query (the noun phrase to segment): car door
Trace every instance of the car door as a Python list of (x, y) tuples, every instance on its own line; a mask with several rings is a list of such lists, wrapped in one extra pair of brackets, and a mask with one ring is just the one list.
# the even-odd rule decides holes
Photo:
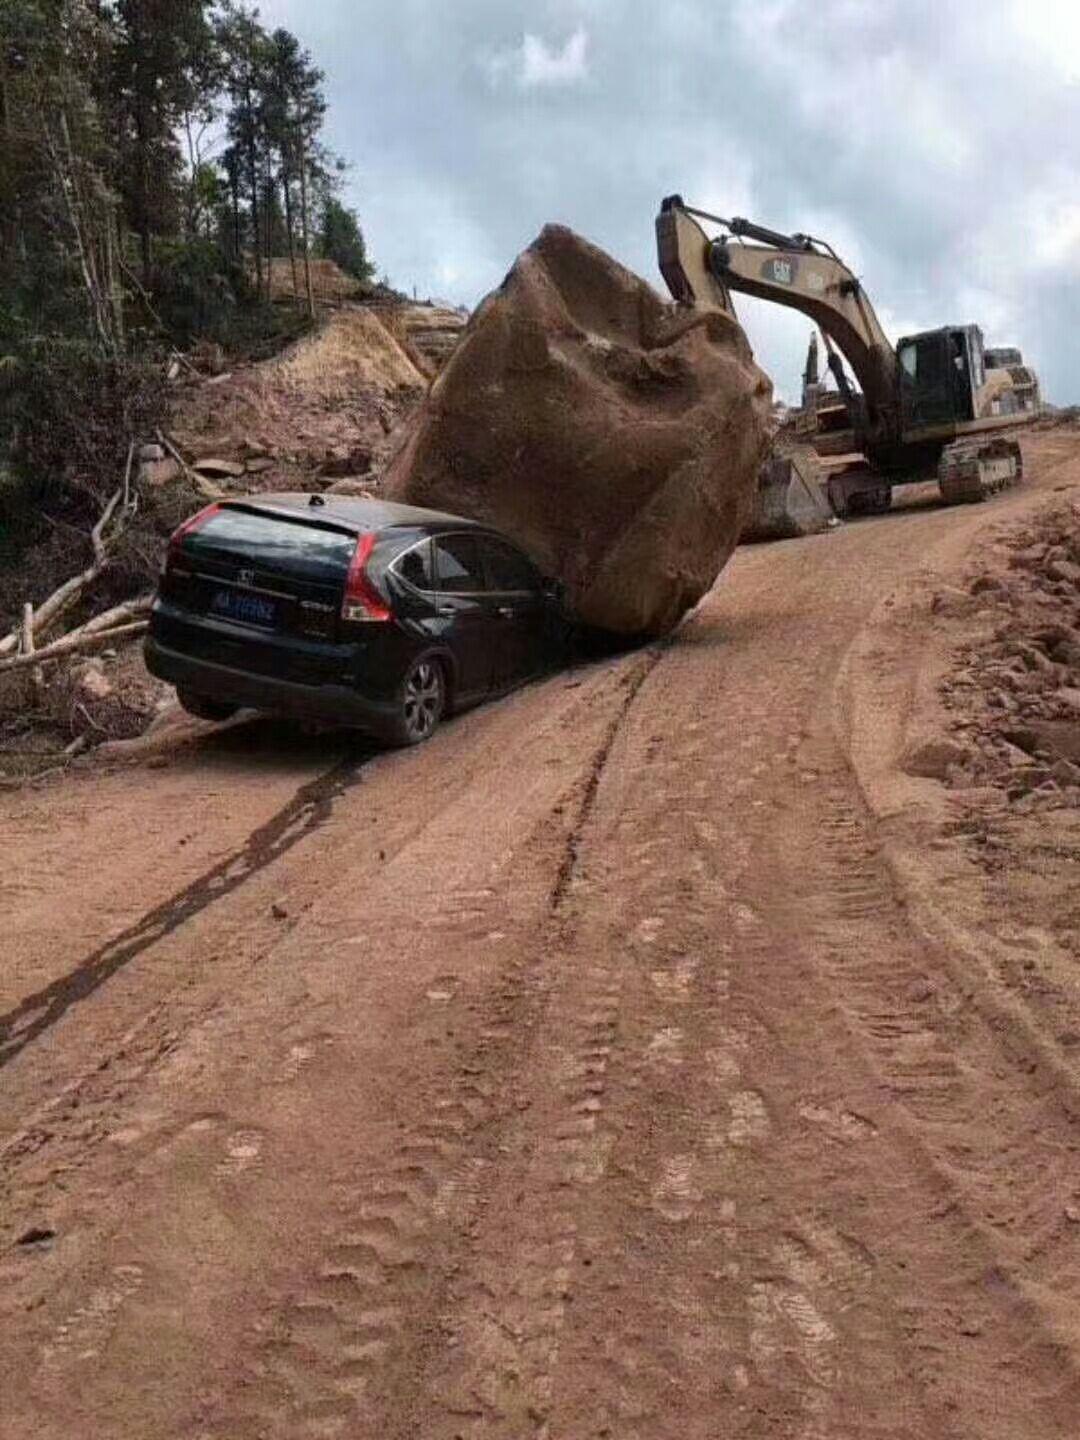
[(542, 666), (544, 617), (544, 602), (540, 578), (530, 561), (516, 547), (499, 537), (484, 535), (480, 540), (490, 603), (496, 622), (495, 635), (493, 687), (497, 689), (507, 688), (535, 674)]
[(457, 695), (460, 700), (477, 699), (490, 692), (493, 682), (493, 656), (497, 647), (501, 620), (489, 602), (484, 569), (477, 534), (458, 530), (433, 536), (437, 612), (442, 628), (442, 638), (454, 654), (457, 665)]

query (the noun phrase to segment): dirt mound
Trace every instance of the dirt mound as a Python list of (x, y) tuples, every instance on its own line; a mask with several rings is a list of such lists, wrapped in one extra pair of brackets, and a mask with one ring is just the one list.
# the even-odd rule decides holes
[(423, 357), (434, 374), (443, 368), (454, 352), (468, 323), (468, 312), (437, 304), (414, 304), (401, 307), (397, 312), (398, 320), (409, 342)]
[[(348, 299), (356, 296), (361, 287), (357, 279), (341, 270), (333, 260), (312, 258), (310, 264), (312, 287), (316, 300), (331, 301)], [(306, 296), (306, 277), (302, 259), (298, 258), (294, 266), (288, 257), (275, 257), (270, 263), (270, 290), (272, 299), (302, 298)], [(249, 270), (254, 280), (254, 266)]]
[[(942, 683), (942, 698), (951, 718), (951, 735), (942, 741), (937, 776), (959, 790), (994, 786), (1019, 811), (1080, 807), (1080, 502), (1058, 504), (989, 557), (965, 587), (940, 591), (933, 604), (942, 618), (981, 618), (957, 653), (957, 664)], [(921, 756), (908, 756), (908, 770), (916, 770)]]
[[(247, 489), (306, 488), (323, 476), (365, 472), (399, 418), (413, 408), (429, 381), (422, 368), (375, 310), (348, 306), (326, 315), (317, 330), (271, 360), (240, 366), (218, 377), (185, 383), (176, 390), (173, 432), (189, 460), (212, 458), (241, 465), (253, 476)], [(350, 457), (367, 456), (363, 464)]]
[(383, 484), (393, 497), (476, 517), (515, 537), (547, 571), (565, 582), (573, 609), (589, 625), (626, 635), (665, 633), (709, 589), (739, 539), (766, 446), (771, 390), (737, 324), (722, 314), (686, 313), (662, 302), (646, 283), (565, 227), (549, 226), (515, 264), (500, 289), (484, 300), (388, 465)]
[(426, 385), (426, 378), (419, 370), (396, 338), (372, 310), (353, 308), (336, 313), (317, 332), (298, 341), (281, 356), (262, 367), (263, 383), (292, 386), (324, 400), (345, 399), (359, 387), (391, 393), (401, 388), (418, 389)]

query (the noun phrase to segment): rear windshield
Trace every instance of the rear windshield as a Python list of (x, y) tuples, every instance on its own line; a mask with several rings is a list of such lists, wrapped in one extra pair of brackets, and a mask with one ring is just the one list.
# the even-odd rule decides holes
[(222, 552), (251, 560), (264, 568), (301, 573), (325, 574), (329, 570), (346, 572), (356, 548), (356, 538), (352, 534), (335, 531), (277, 516), (225, 506), (189, 537), (185, 547), (192, 552)]

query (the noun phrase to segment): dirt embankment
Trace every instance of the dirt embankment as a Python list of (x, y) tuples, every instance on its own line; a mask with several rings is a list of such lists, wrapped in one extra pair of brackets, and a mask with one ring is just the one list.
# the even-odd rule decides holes
[(942, 834), (960, 842), (965, 860), (984, 878), (983, 905), (996, 928), (1035, 924), (1049, 932), (1065, 955), (1080, 958), (1080, 895), (1075, 884), (1080, 855), (1080, 500), (1062, 498), (1020, 527), (1006, 532), (977, 556), (965, 586), (939, 590), (931, 603), (950, 650), (937, 690), (940, 738), (915, 744), (905, 756), (908, 773), (936, 775), (944, 781), (948, 808)]
[(1074, 501), (1057, 504), (985, 554), (965, 589), (940, 592), (934, 604), (938, 615), (961, 622), (964, 638), (956, 651), (956, 666), (941, 682), (941, 697), (949, 718), (951, 751), (943, 749), (940, 760), (950, 759), (947, 778), (960, 797), (965, 789), (990, 786), (1001, 792), (1018, 813), (1080, 805), (1080, 504)]
[(220, 462), (217, 469), (245, 489), (317, 488), (330, 480), (368, 477), (379, 467), (390, 432), (418, 403), (439, 366), (421, 346), (425, 319), (446, 350), (452, 349), (453, 331), (448, 316), (454, 316), (459, 334), (464, 319), (440, 307), (343, 305), (327, 314), (317, 330), (273, 359), (181, 385), (176, 396), (174, 431), (177, 440), (193, 463)]

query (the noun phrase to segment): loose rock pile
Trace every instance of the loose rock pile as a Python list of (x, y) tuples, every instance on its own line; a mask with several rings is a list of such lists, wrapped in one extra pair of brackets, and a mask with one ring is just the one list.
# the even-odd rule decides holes
[(976, 606), (990, 614), (995, 622), (988, 636), (963, 646), (958, 666), (942, 684), (942, 699), (954, 718), (950, 737), (941, 741), (936, 767), (953, 788), (994, 787), (1019, 811), (1080, 805), (1080, 501), (1054, 509), (1015, 541), (1005, 567), (989, 569), (974, 577), (966, 591), (941, 592), (934, 602), (940, 614), (962, 614)]

